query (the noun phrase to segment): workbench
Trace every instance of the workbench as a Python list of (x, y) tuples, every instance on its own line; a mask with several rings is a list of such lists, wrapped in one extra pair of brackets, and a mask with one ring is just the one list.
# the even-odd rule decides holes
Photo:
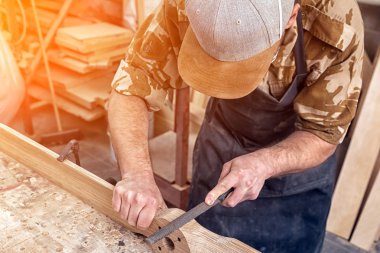
[(224, 252), (241, 253), (245, 252), (258, 253), (256, 250), (235, 239), (220, 236), (202, 227), (194, 219), (168, 236), (150, 246), (144, 242), (144, 236), (149, 236), (185, 212), (178, 209), (166, 209), (157, 214), (148, 230), (142, 230), (132, 227), (113, 210), (111, 205), (113, 186), (68, 160), (61, 162), (57, 160), (57, 154), (8, 127), (0, 123), (0, 252), (129, 252), (196, 252), (207, 253)]
[(0, 152), (0, 242), (0, 252), (128, 252), (152, 252), (148, 246), (143, 242), (143, 238), (129, 231), (103, 214), (99, 213), (76, 197), (56, 186), (30, 169), (4, 154)]

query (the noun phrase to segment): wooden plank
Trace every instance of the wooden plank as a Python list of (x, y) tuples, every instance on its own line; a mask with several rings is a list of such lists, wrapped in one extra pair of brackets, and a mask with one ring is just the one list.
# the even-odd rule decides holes
[(350, 237), (369, 181), (380, 149), (380, 116), (380, 87), (378, 84), (380, 80), (380, 64), (377, 64), (374, 71), (371, 82), (369, 86), (366, 98), (363, 104), (361, 112), (359, 116), (357, 124), (354, 130), (352, 139), (341, 171), (334, 194), (332, 205), (327, 225), (327, 230), (346, 239)]
[(129, 36), (125, 36), (118, 38), (113, 38), (101, 39), (97, 41), (94, 41), (90, 44), (85, 44), (73, 42), (64, 38), (56, 37), (55, 41), (57, 45), (64, 47), (66, 47), (72, 50), (77, 51), (81, 53), (90, 53), (99, 50), (104, 50), (108, 48), (119, 46), (125, 46), (126, 49), (132, 39), (132, 36), (127, 35)]
[(366, 250), (370, 250), (375, 242), (375, 240), (378, 240), (380, 235), (380, 216), (379, 218), (380, 210), (380, 174), (377, 174), (376, 180), (372, 188), (359, 219), (350, 242), (361, 248)]
[[(57, 89), (57, 91), (70, 89), (81, 85), (91, 81), (92, 80), (108, 74), (114, 72), (118, 67), (115, 65), (109, 68), (102, 70), (98, 70), (85, 74), (80, 74), (76, 72), (60, 66), (53, 64), (51, 66), (51, 71), (54, 85)], [(34, 81), (42, 85), (47, 87), (47, 79), (46, 72), (41, 68), (39, 68), (34, 78)]]
[(58, 65), (66, 68), (81, 74), (87, 74), (91, 72), (95, 71), (99, 69), (103, 69), (102, 70), (110, 68), (113, 64), (113, 63), (118, 62), (125, 57), (123, 56), (125, 55), (120, 55), (113, 57), (108, 60), (104, 61), (94, 62), (88, 63), (75, 59), (66, 56), (57, 50), (49, 50), (48, 54), (49, 56), (49, 61)]
[(96, 68), (91, 66), (87, 63), (83, 62), (77, 60), (66, 56), (61, 53), (57, 50), (49, 50), (49, 61), (56, 64), (57, 65), (61, 66), (81, 74), (86, 74), (92, 72), (96, 70)]
[[(32, 169), (43, 177), (77, 197), (97, 210), (103, 213), (112, 219), (122, 224), (131, 231), (147, 236), (158, 230), (158, 228), (164, 226), (184, 212), (178, 209), (166, 209), (156, 216), (151, 226), (146, 230), (140, 230), (131, 226), (125, 221), (120, 218), (118, 213), (113, 210), (111, 205), (113, 186), (89, 172), (69, 161), (59, 162), (57, 160), (58, 155), (52, 151), (48, 149), (2, 124), (0, 124), (0, 150), (17, 161)], [(158, 242), (152, 246), (153, 252), (200, 252), (204, 253), (211, 252), (234, 252), (238, 253), (243, 252), (259, 252), (235, 239), (223, 237), (215, 234), (205, 229), (194, 221), (192, 221), (176, 231), (166, 238)]]
[[(71, 114), (81, 118), (86, 121), (90, 122), (100, 118), (104, 116), (106, 114), (105, 110), (99, 107), (92, 109), (94, 110), (89, 110), (73, 103), (61, 97), (57, 96), (56, 100), (58, 108), (59, 108)], [(28, 94), (32, 97), (38, 100), (41, 100), (51, 102), (51, 100), (49, 92), (45, 89), (41, 87), (34, 85), (28, 89)]]
[(81, 52), (82, 53), (87, 53), (112, 47), (125, 45), (124, 46), (129, 44), (133, 37), (133, 33), (127, 29), (114, 25), (107, 23), (97, 23), (92, 25), (79, 26), (62, 28), (57, 31), (57, 35), (55, 41), (58, 45), (66, 47), (72, 50)]
[(88, 82), (78, 86), (58, 92), (61, 96), (70, 100), (90, 110), (95, 108), (98, 106), (105, 107), (106, 101), (108, 101), (109, 96), (111, 89), (111, 83), (113, 79), (114, 73), (109, 73), (109, 74), (94, 79)]
[(90, 43), (94, 40), (97, 42), (102, 39), (106, 38), (111, 39), (117, 39), (121, 36), (131, 35), (132, 32), (125, 28), (108, 23), (104, 22), (93, 24), (90, 25), (62, 28), (57, 31), (57, 37), (71, 39), (76, 42)]
[(119, 56), (124, 58), (127, 48), (125, 45), (121, 45), (123, 46), (118, 46), (92, 52), (86, 54), (82, 54), (72, 50), (62, 47), (59, 49), (62, 54), (81, 61), (88, 62), (94, 62), (102, 60), (108, 60), (115, 57)]

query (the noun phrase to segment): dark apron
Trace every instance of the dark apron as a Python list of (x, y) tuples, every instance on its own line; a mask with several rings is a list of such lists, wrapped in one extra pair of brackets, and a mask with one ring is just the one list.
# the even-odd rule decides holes
[[(326, 222), (330, 207), (335, 180), (336, 162), (334, 155), (322, 164), (305, 172), (272, 178), (267, 180), (257, 200), (244, 202), (233, 208), (217, 206), (202, 215), (197, 219), (200, 224), (212, 231), (221, 235), (235, 238), (265, 253), (316, 253), (321, 251), (325, 233)], [(205, 199), (206, 195), (217, 183), (223, 164), (237, 157), (277, 143), (285, 138), (295, 131), (294, 124), (297, 116), (293, 109), (293, 101), (301, 88), (307, 74), (304, 54), (302, 22), (298, 18), (298, 39), (294, 50), (296, 61), (297, 75), (289, 88), (280, 101), (258, 89), (243, 98), (230, 100), (211, 98), (207, 107), (206, 116), (201, 128), (194, 150), (192, 186), (190, 193), (189, 209)]]

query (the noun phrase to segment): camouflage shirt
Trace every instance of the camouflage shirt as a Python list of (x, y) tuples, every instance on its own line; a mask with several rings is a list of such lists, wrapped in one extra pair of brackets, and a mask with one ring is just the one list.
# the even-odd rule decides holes
[[(296, 129), (310, 132), (330, 143), (337, 144), (341, 142), (355, 114), (359, 98), (362, 80), (361, 76), (364, 51), (363, 38), (363, 24), (359, 8), (355, 0), (340, 1), (336, 0), (302, 0), (302, 7), (303, 24), (305, 33), (305, 45), (308, 74), (305, 85), (294, 101), (294, 109), (298, 116), (296, 123)], [(152, 15), (150, 15), (136, 34), (129, 48), (125, 61), (122, 61), (112, 84), (113, 88), (121, 94), (139, 96), (145, 100), (150, 110), (156, 111), (162, 107), (171, 89), (181, 88), (185, 86), (178, 72), (177, 65), (177, 58), (183, 37), (189, 24), (185, 11), (185, 0), (164, 0)], [(297, 29), (295, 25), (286, 31), (284, 41), (276, 58), (259, 88), (275, 98), (280, 99), (292, 82), (296, 71), (293, 50), (297, 37)]]

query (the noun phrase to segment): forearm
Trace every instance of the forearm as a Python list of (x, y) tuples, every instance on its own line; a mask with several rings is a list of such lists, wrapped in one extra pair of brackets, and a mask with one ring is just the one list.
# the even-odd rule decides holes
[(148, 111), (145, 102), (141, 98), (134, 96), (125, 96), (113, 91), (110, 98), (108, 117), (112, 143), (120, 168), (122, 178), (125, 178), (129, 172), (133, 172), (139, 170), (145, 170), (150, 171), (151, 169), (148, 146)]
[(214, 188), (206, 197), (205, 202), (211, 205), (217, 197), (231, 188), (235, 189), (233, 193), (227, 198), (224, 204), (231, 207), (235, 206), (240, 202), (247, 200), (253, 200), (257, 198), (265, 182), (268, 178), (307, 170), (323, 163), (328, 157), (332, 155), (336, 148), (336, 145), (331, 144), (308, 132), (302, 131), (296, 131), (287, 138), (276, 145), (253, 152), (236, 158), (224, 164), (218, 183)]
[(262, 149), (252, 154), (259, 159), (269, 171), (269, 177), (279, 176), (286, 174), (301, 172), (319, 165), (334, 153), (336, 149), (336, 145), (331, 144), (308, 132), (304, 131), (296, 131), (287, 138), (274, 146)]

